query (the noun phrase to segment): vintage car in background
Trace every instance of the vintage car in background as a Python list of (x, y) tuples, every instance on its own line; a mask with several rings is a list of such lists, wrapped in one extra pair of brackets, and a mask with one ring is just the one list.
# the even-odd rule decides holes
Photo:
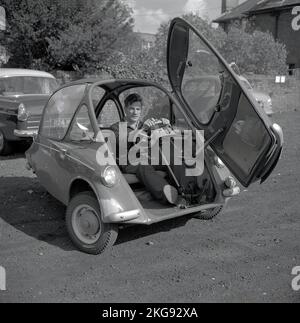
[(257, 90), (253, 88), (249, 81), (242, 75), (241, 74), (239, 69), (236, 63), (231, 63), (230, 66), (235, 72), (239, 77), (242, 83), (245, 87), (254, 97), (261, 107), (265, 112), (268, 116), (272, 116), (274, 112), (273, 109), (272, 100), (269, 94)]
[[(171, 24), (169, 33), (167, 58), (168, 72), (172, 93), (156, 83), (139, 80), (81, 80), (63, 86), (52, 95), (45, 108), (38, 133), (26, 154), (29, 168), (33, 170), (42, 185), (56, 198), (67, 206), (66, 215), (66, 224), (71, 240), (81, 251), (92, 254), (98, 254), (114, 244), (117, 238), (119, 227), (134, 224), (147, 225), (187, 215), (193, 215), (202, 219), (210, 219), (219, 214), (230, 198), (239, 194), (236, 178), (245, 188), (257, 181), (264, 182), (273, 171), (281, 155), (283, 143), (283, 135), (280, 126), (272, 123), (253, 97), (244, 88), (241, 81), (222, 57), (196, 29), (183, 19), (175, 18)], [(103, 150), (115, 156), (107, 140), (112, 133), (110, 129), (114, 124), (125, 119), (124, 99), (130, 93), (138, 93), (143, 97), (145, 105), (145, 120), (150, 116), (169, 119), (171, 130), (177, 130), (177, 134), (189, 130), (196, 135), (200, 129), (205, 140), (205, 145), (202, 150), (196, 151), (195, 159), (203, 155), (205, 162), (203, 172), (197, 175), (178, 178), (172, 171), (161, 173), (168, 181), (177, 183), (178, 192), (190, 202), (184, 207), (173, 205), (165, 205), (154, 199), (135, 175), (123, 173), (117, 164), (103, 163)], [(210, 63), (201, 61), (199, 50), (209, 51), (214, 59)], [(188, 166), (188, 162), (183, 155), (183, 162)]]
[(16, 142), (32, 140), (32, 136), (38, 129), (39, 124), (43, 109), (50, 95), (58, 88), (58, 84), (54, 76), (46, 72), (24, 69), (0, 68), (0, 155), (8, 155), (12, 150), (12, 144)]
[(256, 90), (252, 87), (250, 83), (245, 77), (241, 75), (240, 78), (242, 82), (246, 87), (252, 94), (261, 107), (265, 112), (268, 116), (272, 116), (274, 112), (273, 109), (271, 96), (266, 93)]

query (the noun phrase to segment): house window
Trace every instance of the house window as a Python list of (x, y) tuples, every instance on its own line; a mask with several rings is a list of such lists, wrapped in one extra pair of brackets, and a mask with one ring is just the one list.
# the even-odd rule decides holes
[(295, 64), (289, 64), (289, 74), (290, 76), (294, 75), (294, 73), (296, 66)]

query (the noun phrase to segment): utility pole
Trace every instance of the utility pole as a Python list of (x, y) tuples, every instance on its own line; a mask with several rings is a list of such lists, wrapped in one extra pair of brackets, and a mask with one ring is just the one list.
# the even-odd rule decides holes
[[(3, 33), (6, 29), (6, 12), (4, 7), (0, 6), (0, 39), (2, 39), (3, 35)], [(0, 42), (0, 66), (1, 66), (3, 61), (6, 61), (6, 50), (2, 45)]]

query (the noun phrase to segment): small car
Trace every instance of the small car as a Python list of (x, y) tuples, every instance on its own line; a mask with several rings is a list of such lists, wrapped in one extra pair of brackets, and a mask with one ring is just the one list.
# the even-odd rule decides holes
[(43, 109), (52, 92), (58, 88), (58, 83), (54, 76), (49, 73), (39, 71), (24, 69), (2, 68), (0, 70), (0, 155), (6, 155), (12, 152), (12, 144), (15, 142), (21, 142), (32, 141), (32, 135), (38, 130), (39, 124)]
[[(281, 155), (283, 144), (283, 134), (279, 125), (273, 124), (252, 96), (246, 91), (239, 78), (217, 51), (191, 24), (180, 18), (175, 18), (171, 23), (168, 40), (167, 62), (168, 74), (172, 93), (162, 86), (153, 82), (141, 80), (80, 80), (63, 86), (52, 95), (45, 108), (38, 132), (31, 147), (26, 153), (29, 168), (33, 170), (42, 185), (57, 199), (67, 206), (66, 213), (66, 226), (71, 239), (78, 249), (89, 254), (99, 254), (115, 243), (119, 228), (137, 224), (147, 225), (187, 215), (193, 215), (202, 219), (210, 219), (219, 214), (230, 198), (239, 194), (240, 190), (236, 180), (245, 187), (257, 181), (264, 182), (273, 171)], [(178, 180), (182, 194), (190, 201), (186, 208), (175, 205), (165, 205), (154, 199), (134, 174), (125, 174), (117, 163), (108, 164), (103, 162), (103, 148), (114, 161), (115, 153), (106, 139), (111, 135), (111, 127), (124, 119), (124, 100), (130, 93), (138, 93), (145, 99), (145, 118), (168, 119), (170, 123), (169, 127), (177, 133), (191, 131), (193, 143), (199, 130), (205, 143), (201, 150), (195, 152), (195, 159), (204, 157), (203, 171), (193, 175), (182, 174)], [(209, 61), (203, 62), (199, 52), (204, 50), (211, 53)], [(176, 180), (176, 174), (171, 172), (160, 174), (170, 180)], [(190, 165), (184, 157), (185, 165)], [(169, 129), (161, 133), (169, 133)]]

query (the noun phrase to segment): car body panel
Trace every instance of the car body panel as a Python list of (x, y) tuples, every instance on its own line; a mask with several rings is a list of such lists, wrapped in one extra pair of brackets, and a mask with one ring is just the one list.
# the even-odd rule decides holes
[[(169, 33), (167, 58), (170, 83), (181, 105), (185, 107), (197, 128), (205, 130), (205, 139), (210, 140), (213, 149), (242, 184), (247, 187), (254, 181), (260, 180), (261, 167), (270, 159), (269, 153), (276, 147), (277, 152), (281, 150), (283, 142), (277, 142), (272, 129), (271, 121), (258, 105), (253, 95), (250, 94), (246, 87), (232, 69), (213, 46), (191, 25), (186, 21), (180, 18), (176, 18), (172, 21)], [(186, 94), (185, 83), (190, 81), (191, 77), (198, 78), (202, 75), (211, 77), (210, 72), (219, 77), (221, 86), (219, 97), (211, 95), (211, 104), (208, 117), (203, 122), (200, 109), (208, 109), (196, 104), (193, 106), (195, 100), (191, 102)], [(204, 63), (206, 59), (212, 62), (208, 67)], [(204, 52), (205, 58), (199, 63)], [(200, 84), (198, 92), (202, 91)]]
[[(173, 207), (164, 215), (158, 215), (145, 210), (136, 196), (118, 167), (116, 165), (116, 169), (118, 176), (118, 183), (113, 187), (104, 186), (101, 175), (106, 166), (101, 166), (97, 160), (97, 151), (105, 144), (101, 140), (101, 135), (102, 131), (99, 129), (95, 115), (93, 104), (88, 104), (89, 111), (91, 118), (95, 118), (94, 132), (99, 140), (75, 143), (68, 140), (68, 130), (63, 140), (55, 140), (44, 137), (41, 133), (41, 128), (39, 133), (35, 138), (31, 147), (26, 153), (28, 163), (38, 177), (41, 183), (47, 190), (47, 191), (67, 206), (71, 197), (72, 185), (78, 181), (83, 181), (89, 184), (98, 199), (101, 210), (101, 214), (103, 222), (115, 223), (138, 224), (150, 224), (199, 211), (226, 204), (228, 198), (223, 197), (221, 189), (217, 193), (215, 203), (203, 205), (183, 210)], [(127, 88), (131, 86), (141, 86), (152, 85), (155, 83), (133, 80), (111, 80), (98, 82), (91, 85), (87, 83), (87, 90), (84, 94), (77, 110), (91, 99), (90, 94), (94, 87), (100, 84), (110, 90), (118, 93), (118, 88)], [(220, 188), (224, 186), (224, 181), (230, 174), (227, 168), (219, 169), (213, 166), (211, 171), (215, 184)], [(63, 87), (54, 93), (69, 86), (76, 84), (82, 84), (87, 81), (82, 80)], [(213, 158), (208, 156), (211, 164)], [(47, 105), (44, 112), (46, 112)]]
[(93, 190), (98, 199), (102, 214), (102, 220), (105, 222), (110, 222), (109, 220), (113, 215), (124, 212), (134, 210), (139, 210), (139, 223), (147, 223), (147, 218), (142, 207), (118, 168), (116, 167), (119, 177), (119, 182), (114, 188), (109, 188), (104, 185), (101, 178), (101, 174), (105, 167), (98, 164), (96, 160), (96, 156), (100, 143), (89, 143), (78, 146), (66, 143), (59, 143), (52, 140), (47, 142), (42, 138), (37, 136), (32, 146), (26, 154), (28, 162), (34, 170), (43, 186), (56, 198), (66, 205), (69, 203), (72, 184), (79, 179), (88, 183)]

